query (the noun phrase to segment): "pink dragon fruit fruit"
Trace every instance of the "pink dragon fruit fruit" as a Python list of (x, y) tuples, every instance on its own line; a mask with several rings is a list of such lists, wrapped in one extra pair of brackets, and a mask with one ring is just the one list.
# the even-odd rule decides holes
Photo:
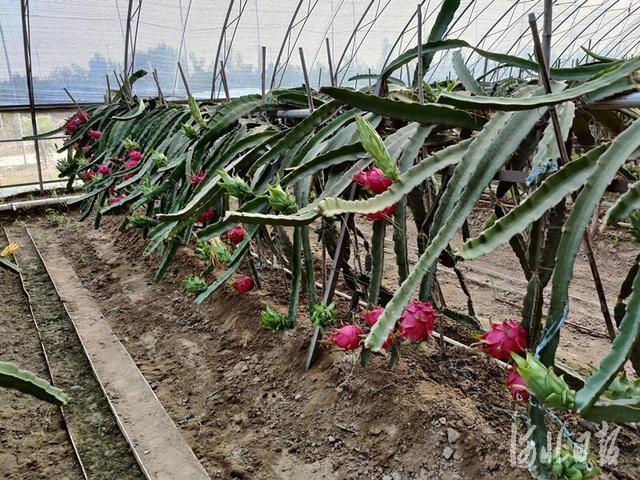
[(401, 323), (400, 334), (411, 341), (421, 341), (427, 338), (432, 334), (437, 313), (430, 301), (424, 302), (417, 300), (413, 300), (407, 306), (401, 318)]
[(237, 279), (232, 285), (239, 294), (244, 294), (254, 289), (254, 284), (253, 279), (249, 276), (244, 275)]
[(394, 213), (397, 207), (397, 204), (394, 204), (380, 211), (372, 213), (366, 215), (366, 218), (371, 221), (384, 221), (389, 220)]
[(139, 162), (135, 160), (130, 160), (124, 163), (124, 167), (125, 169), (129, 169), (135, 167)]
[[(362, 320), (368, 324), (372, 327), (376, 324), (380, 316), (384, 310), (382, 307), (378, 306), (373, 309), (368, 311), (362, 312), (360, 316)], [(396, 339), (396, 332), (392, 331), (389, 335), (387, 339), (382, 346), (383, 349), (386, 349), (390, 346), (395, 343)]]
[(206, 177), (206, 173), (204, 171), (200, 171), (199, 173), (191, 175), (191, 185), (193, 186), (197, 185), (202, 182), (205, 178)]
[(76, 117), (80, 123), (85, 123), (90, 120), (91, 116), (88, 112), (80, 111), (74, 115), (75, 119)]
[(346, 351), (350, 351), (359, 348), (362, 342), (362, 336), (365, 332), (361, 327), (355, 324), (349, 324), (351, 325), (346, 325), (336, 330), (330, 334), (330, 340), (338, 347)]
[(523, 378), (519, 375), (516, 369), (509, 365), (508, 368), (508, 373), (506, 381), (506, 385), (513, 399), (521, 402), (526, 403), (530, 400), (530, 395), (527, 389), (527, 385)]
[(82, 151), (85, 155), (86, 154), (94, 147), (91, 145), (86, 145), (82, 147)]
[(214, 217), (216, 213), (217, 212), (213, 209), (209, 209), (203, 213), (197, 218), (197, 222), (204, 224), (206, 224), (211, 221)]
[(105, 164), (101, 164), (98, 168), (98, 173), (105, 176), (110, 174), (111, 172), (111, 170), (109, 166)]
[(101, 138), (102, 134), (102, 132), (98, 130), (89, 129), (88, 132), (89, 137), (94, 140), (97, 140)]
[(361, 171), (353, 175), (352, 180), (371, 192), (377, 194), (382, 193), (388, 189), (393, 183), (393, 181), (384, 175), (382, 171), (376, 167), (371, 167), (370, 169)]
[(95, 171), (91, 170), (86, 170), (83, 174), (83, 179), (85, 182), (89, 182), (92, 181), (96, 173)]
[(68, 119), (66, 123), (65, 124), (65, 133), (68, 135), (72, 135), (76, 132), (80, 125), (80, 123), (78, 119), (74, 117)]
[(109, 203), (112, 204), (117, 204), (124, 200), (124, 197), (120, 196), (116, 196), (118, 197), (113, 197), (108, 200)]
[(373, 326), (377, 323), (378, 319), (384, 310), (382, 307), (378, 306), (370, 310), (362, 312), (360, 316), (362, 320), (368, 324), (368, 325)]
[(126, 181), (134, 177), (136, 175), (133, 173), (129, 173), (124, 175), (123, 180)]
[(228, 231), (224, 234), (224, 238), (228, 240), (231, 244), (235, 246), (244, 240), (246, 233), (246, 231), (242, 225), (237, 225)]
[(140, 161), (142, 159), (142, 155), (140, 151), (136, 149), (133, 149), (129, 151), (128, 154), (130, 161), (135, 161), (136, 163)]
[(496, 359), (502, 360), (506, 360), (510, 359), (511, 353), (519, 353), (527, 347), (527, 340), (528, 334), (527, 330), (515, 321), (511, 320), (496, 324), (492, 324), (490, 331), (484, 333), (481, 337), (478, 345), (480, 349)]

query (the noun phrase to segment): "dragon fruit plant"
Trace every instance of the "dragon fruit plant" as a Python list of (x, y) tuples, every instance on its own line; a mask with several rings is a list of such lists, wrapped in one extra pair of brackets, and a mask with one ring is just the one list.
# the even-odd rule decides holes
[(217, 173), (221, 180), (220, 185), (227, 194), (242, 201), (255, 195), (253, 191), (245, 181), (237, 175), (231, 176), (224, 170), (218, 170)]
[(293, 327), (289, 322), (286, 316), (281, 314), (276, 310), (270, 307), (271, 306), (266, 306), (265, 310), (261, 313), (261, 321), (263, 326), (267, 329), (273, 331), (280, 331), (292, 328)]
[(191, 294), (199, 294), (205, 291), (208, 287), (207, 283), (203, 278), (198, 275), (190, 275), (182, 280), (185, 285), (186, 291)]
[(596, 457), (592, 454), (584, 450), (582, 446), (578, 447), (573, 445), (563, 445), (562, 448), (553, 451), (545, 463), (545, 465), (555, 479), (562, 480), (587, 480), (598, 476), (603, 470), (598, 466)]

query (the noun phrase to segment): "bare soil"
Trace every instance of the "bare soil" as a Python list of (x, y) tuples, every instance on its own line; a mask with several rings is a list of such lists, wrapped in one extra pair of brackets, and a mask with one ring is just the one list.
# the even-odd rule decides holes
[[(266, 303), (285, 311), (287, 295), (280, 272), (264, 271), (263, 289), (239, 297), (225, 287), (200, 306), (194, 305), (180, 281), (190, 273), (201, 271), (204, 265), (187, 249), (181, 250), (161, 284), (152, 283), (157, 260), (142, 256), (144, 242), (139, 235), (116, 233), (119, 218), (106, 218), (100, 230), (60, 217), (30, 219), (30, 227), (41, 241), (60, 242), (86, 287), (176, 423), (212, 478), (283, 479), (337, 479), (528, 478), (528, 473), (509, 465), (509, 450), (514, 413), (523, 413), (522, 407), (512, 402), (503, 385), (505, 372), (485, 355), (449, 346), (444, 353), (435, 342), (404, 346), (398, 369), (389, 372), (385, 355), (374, 355), (366, 368), (360, 367), (355, 356), (342, 354), (325, 344), (316, 365), (306, 374), (302, 365), (312, 330), (303, 307), (296, 330), (275, 334), (261, 328), (259, 316)], [(639, 478), (638, 459), (640, 441), (630, 428), (624, 428), (617, 442), (621, 452), (619, 464), (606, 471), (602, 478)], [(479, 311), (489, 319), (517, 318), (517, 309), (496, 300), (498, 287), (474, 284), (473, 293)], [(473, 333), (447, 323), (445, 332), (467, 342), (473, 339)], [(620, 265), (603, 263), (604, 277), (617, 279)], [(457, 285), (442, 285), (451, 304), (458, 302)], [(593, 341), (576, 330), (578, 341)], [(569, 420), (578, 432), (584, 428)]]

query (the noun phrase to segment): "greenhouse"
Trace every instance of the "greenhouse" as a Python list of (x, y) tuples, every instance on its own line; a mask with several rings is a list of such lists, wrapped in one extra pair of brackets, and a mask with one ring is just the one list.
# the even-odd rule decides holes
[(0, 479), (194, 479), (378, 479), (634, 479), (640, 473), (640, 2), (576, 0), (350, 0), (0, 0)]

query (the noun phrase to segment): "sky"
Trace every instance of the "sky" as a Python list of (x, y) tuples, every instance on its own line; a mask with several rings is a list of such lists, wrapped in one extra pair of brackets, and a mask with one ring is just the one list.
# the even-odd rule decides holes
[[(33, 66), (34, 76), (47, 76), (61, 66), (86, 66), (95, 53), (114, 62), (121, 62), (123, 57), (125, 23), (128, 0), (30, 0)], [(143, 0), (136, 49), (145, 50), (164, 44), (180, 52), (180, 60), (188, 65), (191, 58), (196, 57), (209, 65), (213, 62), (229, 0)], [(638, 37), (640, 0), (570, 1), (556, 0), (554, 34), (557, 44), (553, 53), (567, 56), (581, 45), (587, 46), (588, 37), (617, 45), (630, 44)], [(473, 44), (478, 43), (492, 26), (499, 21), (483, 44), (486, 48), (505, 52), (515, 45), (509, 53), (526, 56), (531, 52), (527, 36), (518, 43), (522, 31), (527, 32), (526, 16), (529, 11), (541, 12), (542, 0), (462, 0), (458, 12), (462, 17), (454, 27), (451, 37), (464, 39)], [(304, 0), (298, 20), (313, 6), (309, 21), (297, 25), (290, 42), (291, 64), (300, 64), (297, 47), (302, 45), (309, 68), (317, 64), (326, 67), (325, 37), (331, 39), (335, 64), (341, 56), (353, 29), (371, 0)], [(228, 44), (236, 26), (231, 56), (259, 66), (259, 47), (266, 45), (268, 61), (274, 62), (298, 0), (235, 0), (232, 20), (242, 13), (225, 40)], [(360, 45), (355, 59), (361, 65), (379, 66), (390, 47), (415, 10), (416, 0), (375, 0), (364, 22), (365, 26), (379, 13), (379, 17), (364, 40), (361, 33), (356, 38), (355, 45)], [(0, 53), (0, 81), (8, 79), (10, 69), (13, 74), (24, 74), (24, 63), (19, 0), (0, 0), (0, 28), (3, 35)], [(425, 1), (425, 39), (437, 14), (441, 0)], [(415, 38), (410, 34), (402, 44), (402, 49), (415, 44)], [(565, 47), (575, 40), (574, 47), (565, 52)], [(345, 61), (352, 57), (350, 50), (345, 53)], [(583, 26), (592, 23), (591, 27), (583, 32)]]

